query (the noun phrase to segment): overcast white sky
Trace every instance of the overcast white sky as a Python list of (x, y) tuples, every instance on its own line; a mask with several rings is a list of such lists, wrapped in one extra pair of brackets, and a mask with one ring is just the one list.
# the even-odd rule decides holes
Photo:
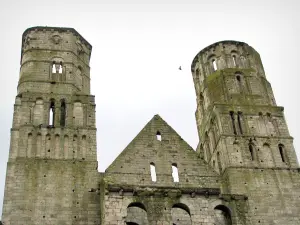
[[(91, 63), (92, 94), (96, 96), (97, 112), (97, 134), (99, 170), (103, 171), (155, 114), (160, 114), (194, 149), (197, 145), (198, 139), (194, 114), (196, 107), (196, 100), (190, 66), (195, 55), (203, 48), (215, 42), (228, 39), (246, 42), (260, 53), (267, 77), (272, 85), (278, 105), (285, 106), (285, 113), (298, 156), (300, 156), (300, 135), (299, 131), (300, 123), (297, 117), (300, 113), (299, 102), (300, 93), (299, 76), (300, 0), (277, 0), (253, 0), (249, 1), (237, 0), (216, 0), (212, 1), (192, 0), (179, 1), (157, 0), (148, 1), (138, 0), (127, 1), (79, 0), (50, 1), (34, 0), (19, 1), (15, 0), (6, 1), (2, 0), (0, 4), (1, 49), (0, 60), (1, 71), (0, 80), (2, 87), (0, 91), (1, 96), (0, 139), (2, 148), (0, 154), (0, 214), (2, 206), (6, 166), (8, 155), (13, 108), (19, 74), (21, 43), (21, 35), (26, 28), (34, 26), (55, 26), (75, 28), (93, 47)], [(183, 70), (179, 71), (178, 66), (182, 66)]]

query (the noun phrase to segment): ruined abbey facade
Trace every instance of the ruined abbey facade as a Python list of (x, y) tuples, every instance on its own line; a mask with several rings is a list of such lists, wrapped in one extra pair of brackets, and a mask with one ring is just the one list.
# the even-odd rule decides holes
[(92, 46), (73, 28), (33, 27), (24, 32), (22, 39), (21, 64), (17, 95), (15, 101), (5, 188), (2, 219), (3, 225), (186, 225), (293, 225), (300, 224), (300, 185), (299, 166), (293, 145), (293, 139), (289, 133), (284, 116), (283, 107), (277, 106), (271, 86), (266, 77), (259, 54), (246, 43), (234, 41), (224, 41), (213, 44), (198, 52), (191, 65), (191, 73), (194, 81), (197, 103), (196, 120), (200, 142), (196, 150), (192, 149), (158, 114), (154, 116), (107, 169), (104, 173), (99, 173), (97, 160), (95, 114), (95, 98), (90, 92), (90, 69), (89, 64)]

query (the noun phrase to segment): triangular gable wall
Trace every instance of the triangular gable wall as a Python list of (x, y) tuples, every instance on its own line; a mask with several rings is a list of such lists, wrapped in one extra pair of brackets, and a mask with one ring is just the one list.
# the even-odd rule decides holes
[[(196, 152), (177, 134), (175, 130), (166, 123), (159, 115), (155, 115), (125, 149), (114, 161), (107, 169), (105, 173), (106, 179), (108, 181), (115, 184), (121, 184), (149, 186), (170, 186), (179, 185), (203, 187), (218, 187), (216, 181), (219, 175), (202, 160), (198, 157)], [(174, 182), (172, 174), (172, 165), (177, 165), (179, 176), (179, 182)], [(150, 164), (155, 165), (156, 177), (156, 182), (152, 181), (150, 173)], [(161, 140), (157, 140), (157, 132), (161, 133)]]

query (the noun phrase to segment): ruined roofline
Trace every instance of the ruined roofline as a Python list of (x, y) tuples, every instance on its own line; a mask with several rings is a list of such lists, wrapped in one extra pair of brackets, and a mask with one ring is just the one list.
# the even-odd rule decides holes
[(21, 57), (23, 54), (23, 49), (24, 45), (25, 37), (30, 31), (39, 30), (41, 31), (46, 30), (50, 30), (61, 32), (70, 32), (74, 34), (74, 35), (79, 37), (82, 42), (87, 45), (88, 49), (89, 48), (91, 52), (92, 50), (92, 46), (87, 40), (83, 38), (83, 36), (78, 33), (74, 28), (62, 27), (56, 27), (41, 26), (37, 26), (28, 28), (23, 32), (22, 37), (22, 44)]

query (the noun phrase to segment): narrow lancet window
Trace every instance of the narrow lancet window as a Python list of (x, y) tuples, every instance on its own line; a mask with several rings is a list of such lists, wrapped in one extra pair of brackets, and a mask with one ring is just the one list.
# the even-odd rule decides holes
[(64, 127), (65, 125), (65, 121), (66, 117), (65, 119), (66, 115), (66, 105), (64, 100), (62, 100), (61, 103), (61, 115), (60, 122), (60, 126)]
[(236, 62), (236, 56), (234, 54), (232, 57), (234, 67), (235, 66), (237, 65)]
[(257, 160), (256, 159), (256, 154), (255, 149), (252, 143), (249, 143), (249, 149), (252, 162), (253, 161)]
[(213, 71), (216, 71), (217, 69), (217, 64), (215, 59), (213, 59), (212, 62), (213, 67)]
[(158, 141), (161, 141), (162, 140), (161, 133), (158, 131), (157, 130), (156, 137)]
[(239, 111), (238, 114), (238, 123), (240, 134), (243, 134), (242, 123), (241, 122), (242, 112)]
[(55, 112), (55, 104), (53, 100), (51, 100), (49, 112), (49, 124), (50, 126), (54, 126)]
[(53, 62), (52, 65), (52, 73), (56, 73), (56, 69), (55, 62)]
[(232, 123), (233, 131), (235, 135), (237, 135), (236, 126), (235, 128), (235, 123), (234, 112), (232, 111), (230, 111), (230, 115)]
[(156, 175), (155, 164), (152, 162), (151, 161), (150, 166), (151, 180), (154, 182), (156, 182)]
[(59, 67), (58, 73), (62, 74), (63, 71), (62, 62), (60, 62)]
[(179, 177), (177, 165), (178, 164), (174, 163), (172, 165), (172, 173), (173, 181), (175, 182), (179, 182)]
[(281, 144), (278, 145), (280, 155), (281, 155), (282, 162), (286, 162), (286, 158), (283, 145)]

